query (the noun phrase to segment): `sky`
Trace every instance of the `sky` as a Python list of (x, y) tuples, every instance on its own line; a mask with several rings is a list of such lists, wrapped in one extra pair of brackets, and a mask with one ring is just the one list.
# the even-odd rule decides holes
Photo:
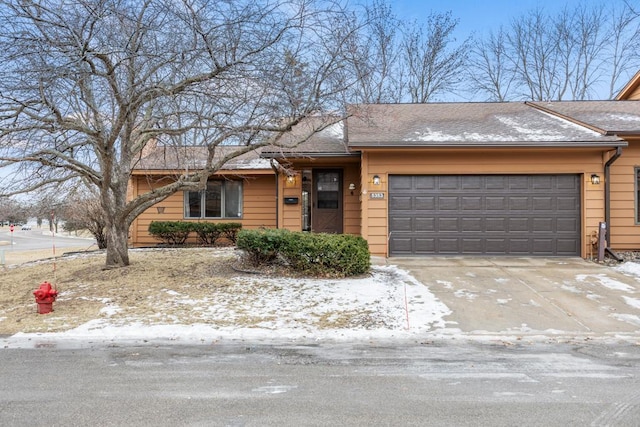
[(529, 11), (541, 8), (552, 13), (561, 10), (565, 5), (572, 7), (581, 4), (588, 4), (623, 5), (625, 0), (611, 0), (607, 1), (597, 0), (468, 0), (388, 0), (392, 7), (398, 16), (407, 19), (419, 19), (424, 18), (432, 12), (443, 13), (451, 10), (453, 17), (459, 20), (458, 27), (458, 36), (463, 39), (475, 32), (479, 35), (487, 34), (491, 30), (497, 30), (501, 25), (508, 26), (511, 20), (524, 14)]

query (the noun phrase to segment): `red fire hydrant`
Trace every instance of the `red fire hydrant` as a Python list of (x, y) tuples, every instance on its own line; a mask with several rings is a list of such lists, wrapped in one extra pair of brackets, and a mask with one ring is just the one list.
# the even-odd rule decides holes
[(38, 305), (38, 314), (45, 314), (49, 313), (53, 311), (52, 305), (56, 298), (57, 294), (57, 290), (53, 289), (52, 288), (50, 283), (45, 281), (41, 284), (39, 288), (32, 293), (35, 295), (36, 302)]

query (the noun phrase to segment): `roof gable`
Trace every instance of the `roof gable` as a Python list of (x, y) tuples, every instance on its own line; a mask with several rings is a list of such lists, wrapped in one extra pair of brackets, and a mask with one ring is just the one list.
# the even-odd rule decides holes
[(640, 71), (638, 71), (625, 86), (615, 98), (617, 100), (640, 100)]
[(530, 102), (528, 104), (542, 110), (590, 128), (606, 135), (640, 135), (640, 104), (636, 101), (565, 101), (563, 102)]

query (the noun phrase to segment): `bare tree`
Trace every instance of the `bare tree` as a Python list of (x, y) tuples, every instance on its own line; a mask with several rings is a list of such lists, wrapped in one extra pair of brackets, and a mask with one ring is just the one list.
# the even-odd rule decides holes
[(68, 198), (61, 214), (64, 221), (63, 227), (67, 231), (72, 231), (87, 230), (94, 236), (99, 249), (107, 249), (106, 222), (104, 219), (104, 213), (100, 203), (100, 198), (87, 192), (74, 191)]
[(355, 13), (348, 22), (343, 23), (344, 28), (350, 28), (345, 57), (348, 60), (355, 84), (351, 91), (351, 102), (373, 103), (390, 102), (401, 102), (403, 96), (401, 83), (404, 67), (401, 56), (400, 46), (402, 34), (402, 24), (392, 11), (390, 4), (382, 0), (375, 0), (370, 4), (365, 6), (362, 15)]
[(496, 33), (491, 32), (487, 40), (481, 38), (475, 39), (472, 43), (467, 70), (468, 72), (467, 77), (470, 84), (470, 88), (474, 94), (481, 93), (485, 94), (488, 101), (501, 102), (508, 101), (511, 97), (515, 74), (513, 69), (514, 65), (506, 48), (505, 33), (502, 27)]
[(640, 12), (635, 9), (629, 2), (625, 2), (625, 6), (620, 9), (612, 8), (609, 18), (610, 27), (609, 34), (606, 40), (607, 45), (607, 59), (610, 65), (610, 69), (608, 89), (609, 89), (608, 98), (612, 99), (627, 81), (626, 75), (634, 73), (640, 69)]
[(632, 72), (640, 68), (640, 19), (628, 3), (619, 11), (615, 5), (606, 6), (580, 4), (572, 8), (566, 7), (556, 15), (552, 15), (539, 8), (517, 18), (495, 36), (492, 32), (486, 40), (480, 39), (475, 42), (470, 54), (469, 75), (474, 93), (481, 94), (490, 100), (506, 100), (521, 99), (536, 100), (591, 99), (604, 92), (602, 88), (607, 85), (609, 99)]
[(462, 80), (468, 47), (466, 41), (454, 47), (455, 38), (453, 34), (458, 22), (452, 18), (451, 13), (440, 14), (432, 13), (423, 25), (415, 24), (408, 28), (402, 43), (403, 63), (406, 67), (406, 72), (404, 84), (412, 102), (417, 103), (425, 103), (433, 100), (437, 96), (453, 92), (457, 85)]
[[(0, 19), (4, 24), (0, 37), (0, 167), (20, 165), (11, 171), (12, 189), (3, 192), (10, 194), (55, 186), (65, 181), (81, 179), (96, 189), (104, 216), (107, 244), (106, 267), (128, 266), (127, 234), (132, 220), (146, 209), (179, 190), (202, 188), (208, 177), (230, 159), (267, 144), (278, 145), (292, 128), (308, 117), (339, 106), (345, 83), (340, 54), (342, 39), (330, 24), (342, 20), (343, 10), (324, 0), (149, 0), (134, 2), (123, 0), (80, 0), (36, 1), (0, 0)], [(132, 169), (148, 143), (207, 146), (208, 156), (202, 170), (186, 170), (172, 182), (128, 201), (127, 188)], [(221, 156), (216, 148), (223, 145), (236, 147)]]

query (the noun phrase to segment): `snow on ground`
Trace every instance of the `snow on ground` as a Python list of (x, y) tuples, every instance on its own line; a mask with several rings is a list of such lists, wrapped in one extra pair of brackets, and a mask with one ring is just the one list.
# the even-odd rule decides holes
[[(200, 320), (187, 324), (163, 315), (160, 323), (147, 321), (143, 318), (123, 318), (117, 315), (119, 307), (108, 304), (102, 311), (103, 318), (93, 320), (69, 331), (45, 334), (47, 339), (65, 338), (74, 339), (141, 339), (148, 338), (187, 341), (207, 341), (219, 339), (332, 339), (336, 340), (405, 337), (409, 337), (445, 326), (444, 317), (452, 312), (431, 293), (429, 289), (406, 272), (394, 266), (373, 266), (371, 275), (362, 278), (334, 280), (328, 279), (271, 278), (245, 276), (236, 278), (237, 286), (245, 293), (229, 292), (198, 300), (171, 289), (164, 289), (173, 308), (188, 310), (191, 316)], [(24, 339), (43, 335), (19, 333), (14, 338)], [(163, 309), (159, 306), (157, 315), (162, 316)]]

